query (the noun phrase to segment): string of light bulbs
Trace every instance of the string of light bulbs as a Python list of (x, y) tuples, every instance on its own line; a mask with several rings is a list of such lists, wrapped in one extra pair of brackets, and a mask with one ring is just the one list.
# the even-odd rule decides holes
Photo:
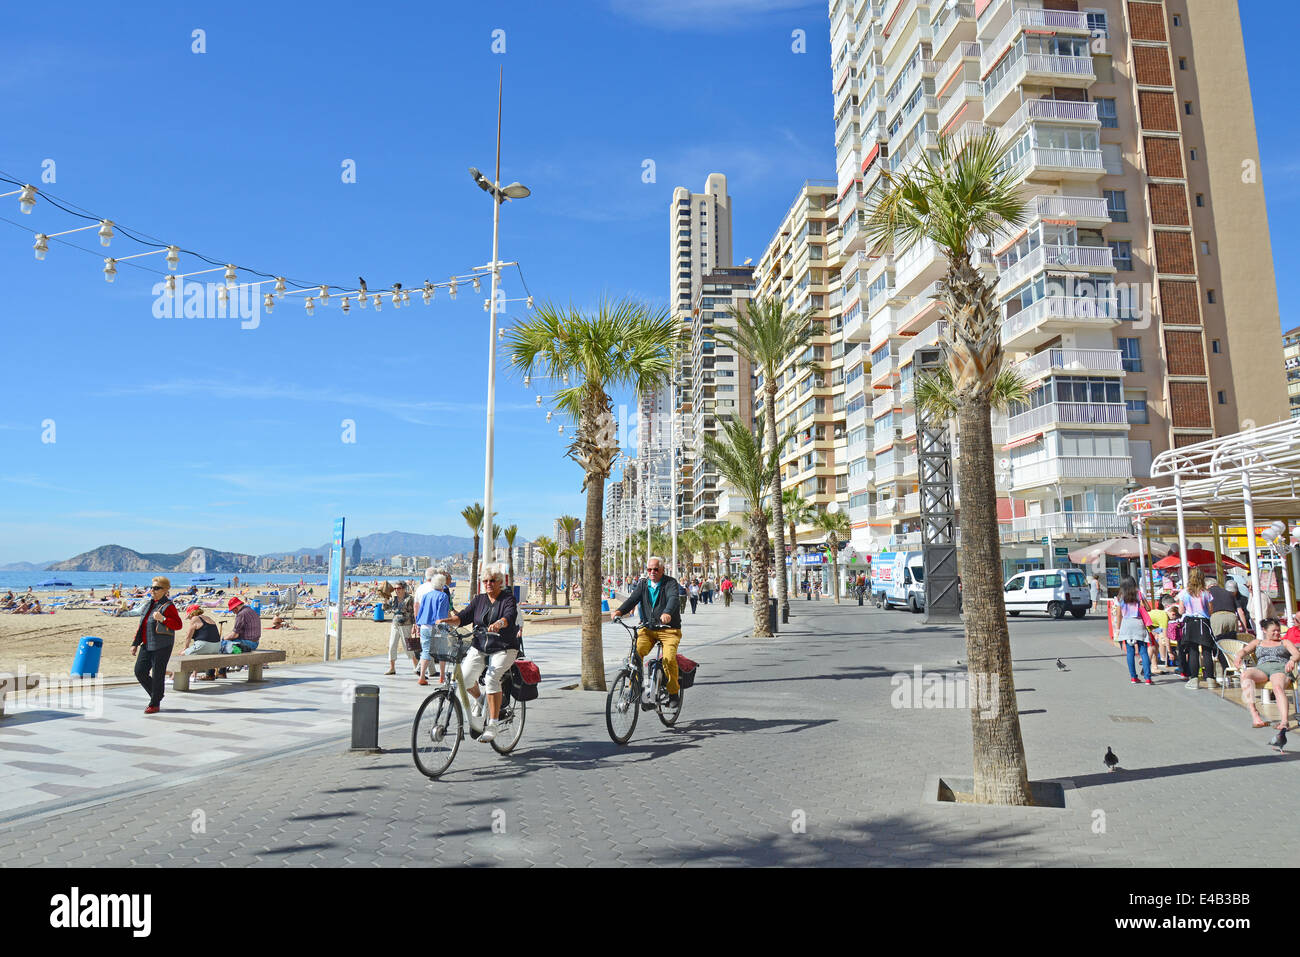
[[(223, 281), (217, 288), (217, 301), (228, 302), (229, 290), (250, 286), (260, 293), (262, 285), (273, 284), (272, 290), (263, 294), (263, 308), (270, 314), (276, 301), (301, 294), (307, 315), (337, 298), (342, 313), (349, 313), (353, 298), (362, 310), (370, 303), (378, 313), (386, 295), (395, 309), (411, 303), (411, 290), (399, 281), (383, 292), (371, 292), (363, 280), (358, 288), (339, 284), (306, 282), (213, 258), (123, 226), (119, 222), (99, 216), (0, 170), (0, 190), (6, 183), (20, 188), (0, 193), (0, 199), (17, 196), (20, 213), (30, 215), (40, 201), (89, 223), (57, 232), (36, 232), (33, 250), (38, 262), (46, 259), (50, 241), (96, 256), (102, 255), (63, 237), (96, 229), (101, 247), (108, 248), (118, 234), (150, 249), (140, 253), (104, 258), (103, 274), (107, 283), (115, 282), (118, 264), (131, 266), (163, 277), (169, 292), (176, 292), (176, 281), (223, 271)], [(482, 273), (492, 268), (486, 265), (436, 283), (425, 280), (415, 288), (427, 306), (432, 303), (438, 289), (445, 289), (453, 301), (460, 286), (470, 284), (476, 293), (482, 291)], [(533, 308), (534, 302), (518, 262), (499, 265), (513, 265), (527, 295), (516, 299), (498, 299), (498, 304), (524, 302), (529, 310)], [(182, 273), (178, 272), (182, 254), (195, 258), (212, 267)], [(158, 270), (132, 260), (163, 254), (167, 271)], [(254, 281), (239, 281), (240, 271), (261, 278)], [(30, 227), (0, 216), (1, 221), (25, 230)], [(490, 301), (485, 300), (484, 310), (490, 310)]]

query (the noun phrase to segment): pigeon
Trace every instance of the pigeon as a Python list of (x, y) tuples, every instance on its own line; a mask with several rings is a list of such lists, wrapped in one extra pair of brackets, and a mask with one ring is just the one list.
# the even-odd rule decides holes
[(1069, 670), (1068, 666), (1059, 658), (1056, 661), (1056, 666), (1058, 670), (1065, 671)]
[(364, 296), (367, 292), (367, 286), (366, 282), (363, 277), (359, 277), (360, 293)]
[(955, 661), (955, 665), (959, 667), (963, 667), (963, 663), (961, 659), (956, 659)]
[(1287, 740), (1286, 729), (1278, 729), (1277, 734), (1268, 742), (1269, 746), (1273, 748), (1279, 753), (1283, 753)]
[(1103, 760), (1106, 767), (1112, 772), (1118, 768), (1120, 761), (1109, 746)]
[(395, 282), (393, 285), (393, 290), (399, 293), (402, 289), (402, 282)]

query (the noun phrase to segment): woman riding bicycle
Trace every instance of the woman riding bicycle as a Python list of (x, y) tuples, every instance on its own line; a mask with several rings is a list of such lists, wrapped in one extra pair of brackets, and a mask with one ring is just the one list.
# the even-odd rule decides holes
[(680, 585), (673, 577), (664, 575), (662, 558), (652, 556), (647, 561), (647, 577), (636, 584), (625, 602), (609, 614), (612, 622), (635, 606), (639, 607), (641, 622), (646, 626), (637, 641), (637, 655), (644, 659), (650, 652), (656, 639), (662, 643), (662, 660), (669, 696), (669, 706), (674, 709), (680, 706), (677, 654), (682, 635), (680, 613)]
[(512, 593), (504, 590), (504, 575), (497, 567), (490, 567), (481, 580), (487, 591), (474, 596), (467, 607), (440, 621), (458, 626), (466, 622), (484, 628), (486, 632), (476, 630), (475, 638), (461, 665), (465, 690), (475, 698), (471, 713), (474, 718), (482, 715), (484, 702), (478, 687), (478, 680), (486, 665), (487, 671), (484, 685), (487, 696), (487, 725), (479, 741), (491, 742), (499, 729), (498, 718), (502, 700), (501, 678), (509, 671), (518, 655), (519, 645), (516, 603)]

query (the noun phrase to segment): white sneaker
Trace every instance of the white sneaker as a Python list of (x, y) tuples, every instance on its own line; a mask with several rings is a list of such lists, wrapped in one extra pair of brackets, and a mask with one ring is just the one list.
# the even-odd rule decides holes
[(489, 720), (484, 731), (480, 736), (479, 740), (484, 743), (491, 742), (500, 728), (500, 722), (496, 720)]
[(1215, 677), (1211, 677), (1206, 679), (1208, 687), (1213, 688), (1218, 687), (1219, 682)]
[(1199, 679), (1195, 678), (1191, 678), (1185, 685), (1185, 688), (1193, 690), (1198, 690), (1198, 683)]

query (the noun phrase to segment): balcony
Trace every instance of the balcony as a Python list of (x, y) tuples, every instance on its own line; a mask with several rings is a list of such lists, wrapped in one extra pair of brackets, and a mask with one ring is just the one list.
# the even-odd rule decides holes
[(1126, 407), (1123, 403), (1062, 402), (1053, 401), (1019, 414), (1011, 416), (1008, 421), (1008, 439), (1012, 441), (1025, 435), (1061, 425), (1118, 426), (1128, 427)]
[(1014, 289), (1027, 279), (1050, 267), (1075, 267), (1112, 275), (1115, 271), (1110, 246), (1072, 246), (1051, 244), (1039, 246), (1015, 262), (1001, 266), (997, 291), (999, 296), (1004, 295)]
[(859, 426), (866, 425), (868, 411), (865, 404), (860, 408), (846, 413), (845, 422), (845, 431), (850, 432)]
[(919, 514), (920, 510), (920, 499), (919, 492), (913, 492), (907, 494), (904, 498), (901, 514)]
[(969, 80), (954, 86), (942, 108), (938, 111), (937, 122), (940, 130), (946, 130), (948, 126), (957, 116), (958, 112), (971, 103), (980, 103), (983, 99), (983, 91), (982, 84), (977, 81)]
[[(933, 55), (937, 58), (943, 57), (953, 45), (975, 40), (975, 5), (971, 3), (958, 3), (953, 6), (937, 5), (932, 14), (936, 18), (931, 21)], [(975, 56), (979, 55), (978, 47)]]
[(1132, 533), (1132, 520), (1127, 516), (1120, 516), (1112, 512), (1057, 512), (1033, 516), (1017, 517), (1013, 521), (999, 524), (1002, 542), (1030, 541), (1051, 535), (1059, 539), (1106, 538)]
[(870, 374), (870, 381), (873, 388), (879, 385), (883, 386), (887, 383), (892, 384), (898, 382), (897, 354), (891, 353), (884, 360), (878, 361), (874, 360)]
[(1053, 182), (1070, 179), (1094, 183), (1106, 174), (1101, 151), (1097, 149), (1068, 149), (1045, 147), (1031, 147), (1011, 168), (1012, 175), (1018, 178), (1029, 179), (1045, 178)]
[(919, 475), (919, 458), (917, 454), (912, 454), (905, 457), (898, 469), (898, 477), (901, 479), (906, 479), (911, 476), (915, 476)]
[(893, 410), (900, 406), (892, 391), (887, 390), (873, 400), (872, 405), (872, 418), (876, 419), (888, 414)]
[(1014, 492), (1039, 486), (1057, 484), (1124, 484), (1133, 479), (1131, 457), (1065, 456), (1052, 456), (1042, 461), (1014, 467), (1011, 471)]
[(1024, 379), (1031, 381), (1053, 372), (1082, 373), (1123, 373), (1121, 353), (1117, 350), (1093, 349), (1072, 349), (1049, 349), (1032, 356), (1016, 364), (1015, 369)]
[(1104, 197), (1080, 197), (1060, 195), (1036, 195), (1031, 202), (1031, 226), (1045, 219), (1063, 219), (1077, 221), (1083, 221), (1089, 225), (1104, 225), (1110, 223), (1110, 218), (1107, 203)]
[(911, 297), (943, 276), (947, 267), (947, 260), (943, 253), (931, 240), (923, 239), (913, 245), (895, 258), (895, 285), (898, 295)]
[(1112, 328), (1118, 324), (1116, 300), (1108, 298), (1049, 296), (1033, 303), (1019, 312), (1004, 319), (1001, 333), (1004, 348), (1014, 351), (1028, 351), (1038, 347), (1063, 333), (1084, 328), (1103, 330)]
[[(1013, 15), (1004, 19), (997, 14), (1003, 14), (1013, 5), (1011, 0), (993, 0), (980, 17), (978, 29), (980, 37), (988, 37), (997, 27), (993, 21), (1000, 21), (1003, 25), (993, 41), (985, 42), (981, 59), (981, 74), (987, 74), (1010, 48), (1018, 35), (1024, 31), (1090, 35), (1086, 14), (1073, 11), (1062, 11), (1033, 8), (1016, 9)], [(993, 17), (986, 19), (985, 14), (994, 13)]]
[(1095, 102), (1079, 102), (1050, 99), (1032, 99), (1027, 101), (1002, 125), (1002, 130), (1009, 138), (1032, 121), (1056, 121), (1100, 126)]
[(906, 110), (902, 115), (897, 128), (901, 131), (909, 131), (919, 118), (923, 112), (938, 110), (938, 100), (934, 95), (924, 94), (917, 98)]
[(939, 341), (947, 327), (947, 321), (941, 319), (929, 324), (918, 334), (907, 341), (899, 348), (899, 361), (900, 367), (911, 362), (917, 350), (933, 345)]
[(1093, 84), (1096, 78), (1091, 56), (1067, 56), (1031, 53), (1024, 53), (1012, 64), (1008, 73), (985, 95), (984, 112), (986, 121), (1001, 127), (1021, 105), (1019, 97), (1011, 95), (1023, 84), (1028, 83), (1036, 86), (1085, 88)]

